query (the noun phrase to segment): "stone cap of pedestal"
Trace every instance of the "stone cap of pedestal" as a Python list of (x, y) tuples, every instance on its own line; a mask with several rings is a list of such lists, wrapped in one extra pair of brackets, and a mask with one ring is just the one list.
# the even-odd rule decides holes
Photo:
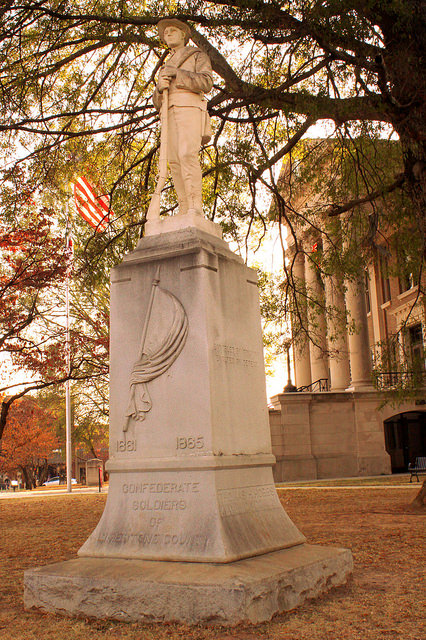
[[(138, 244), (135, 250), (125, 256), (121, 265), (117, 265), (114, 269), (131, 264), (147, 263), (160, 259), (165, 259), (197, 253), (204, 251), (212, 255), (216, 255), (223, 256), (232, 261), (243, 264), (242, 258), (231, 251), (227, 243), (221, 238), (197, 227), (192, 226), (188, 226), (183, 228), (154, 235), (145, 236), (139, 240)], [(214, 224), (207, 220), (203, 222)], [(252, 271), (255, 278), (256, 272)]]
[(142, 460), (116, 459), (110, 458), (106, 465), (106, 471), (111, 472), (118, 471), (122, 472), (159, 471), (164, 471), (185, 470), (189, 471), (206, 470), (232, 469), (256, 467), (269, 467), (275, 463), (275, 456), (269, 453), (260, 453), (258, 454), (222, 455), (218, 456), (211, 455), (203, 456), (191, 456), (167, 458), (146, 458)]
[(145, 225), (145, 237), (157, 235), (164, 233), (173, 232), (182, 229), (190, 227), (199, 229), (217, 237), (222, 238), (222, 230), (219, 224), (217, 224), (205, 218), (201, 215), (193, 214), (187, 214), (161, 217), (155, 220), (147, 221)]

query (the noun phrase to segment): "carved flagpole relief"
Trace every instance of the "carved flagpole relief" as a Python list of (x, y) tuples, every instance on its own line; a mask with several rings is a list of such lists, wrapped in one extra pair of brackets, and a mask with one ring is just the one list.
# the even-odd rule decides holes
[(146, 384), (167, 371), (180, 354), (185, 344), (188, 332), (188, 319), (185, 311), (179, 300), (170, 292), (159, 287), (160, 279), (160, 267), (158, 267), (157, 272), (152, 282), (151, 292), (141, 338), (138, 357), (133, 367), (130, 377), (130, 388), (129, 401), (125, 414), (126, 418), (123, 432), (127, 431), (131, 419), (143, 421), (153, 405)]

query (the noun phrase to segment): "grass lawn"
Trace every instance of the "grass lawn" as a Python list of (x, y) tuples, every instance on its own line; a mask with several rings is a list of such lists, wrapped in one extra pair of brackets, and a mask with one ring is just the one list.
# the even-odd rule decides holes
[(353, 551), (355, 565), (354, 574), (349, 583), (314, 601), (309, 602), (295, 610), (275, 617), (271, 622), (258, 625), (243, 625), (229, 629), (193, 627), (175, 624), (125, 623), (103, 620), (69, 619), (23, 609), (23, 571), (28, 568), (75, 557), (77, 550), (97, 523), (103, 509), (106, 496), (101, 494), (44, 496), (0, 500), (0, 639), (5, 640), (174, 640), (180, 639), (219, 640), (261, 640), (425, 640), (426, 634), (424, 604), (425, 512), (415, 511), (408, 506), (420, 488), (418, 484), (403, 488), (347, 488), (316, 490), (303, 489), (279, 490), (279, 495), (289, 515), (307, 537), (309, 542), (348, 547)]

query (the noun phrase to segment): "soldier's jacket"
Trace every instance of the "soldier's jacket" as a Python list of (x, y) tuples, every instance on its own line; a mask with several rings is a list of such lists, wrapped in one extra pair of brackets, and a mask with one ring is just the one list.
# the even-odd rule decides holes
[[(206, 110), (206, 102), (204, 99), (204, 94), (209, 92), (213, 87), (212, 70), (210, 60), (206, 53), (197, 47), (191, 47), (185, 46), (174, 53), (166, 60), (165, 64), (177, 68), (177, 77), (172, 79), (169, 88), (169, 108), (173, 106), (191, 106)], [(153, 102), (156, 109), (160, 112), (162, 99), (161, 94), (156, 87), (153, 96)], [(188, 56), (189, 53), (193, 54)]]

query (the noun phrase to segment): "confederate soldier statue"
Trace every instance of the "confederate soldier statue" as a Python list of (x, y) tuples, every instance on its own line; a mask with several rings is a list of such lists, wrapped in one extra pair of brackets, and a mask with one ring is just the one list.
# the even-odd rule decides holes
[(203, 95), (210, 91), (213, 85), (211, 64), (207, 54), (197, 47), (186, 46), (190, 38), (190, 27), (179, 19), (169, 18), (160, 20), (158, 27), (159, 36), (172, 51), (160, 71), (158, 81), (153, 97), (154, 106), (161, 113), (162, 133), (159, 182), (148, 212), (148, 220), (159, 216), (159, 194), (164, 183), (168, 162), (177, 196), (180, 214), (202, 214), (202, 175), (198, 155), (202, 144), (208, 142), (211, 137), (210, 121), (207, 111), (207, 103)]

